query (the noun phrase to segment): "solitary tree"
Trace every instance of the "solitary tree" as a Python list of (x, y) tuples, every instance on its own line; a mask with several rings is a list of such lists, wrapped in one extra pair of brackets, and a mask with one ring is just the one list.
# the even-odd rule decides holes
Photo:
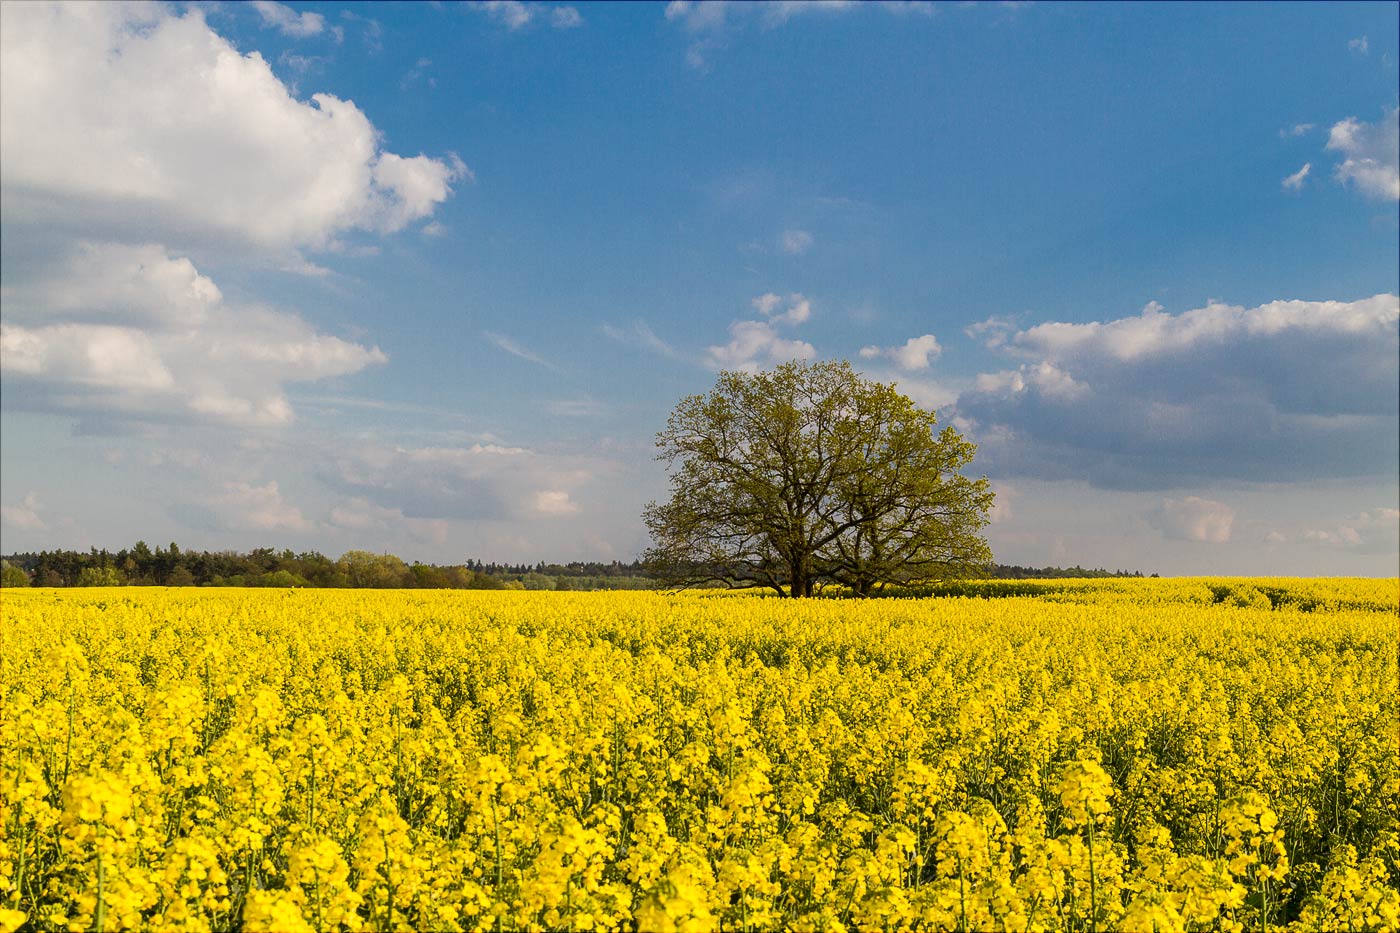
[(683, 398), (657, 439), (658, 457), (670, 466), (671, 499), (648, 505), (643, 516), (655, 542), (645, 557), (653, 572), (679, 585), (716, 584), (735, 587), (768, 587), (787, 596), (809, 596), (821, 582), (838, 582), (865, 596), (886, 583), (983, 573), (992, 558), (981, 533), (994, 497), (985, 479), (971, 480), (958, 472), (970, 462), (976, 448), (950, 427), (938, 432), (935, 413), (921, 409), (892, 386), (864, 379), (844, 361), (809, 364), (795, 361), (758, 374), (722, 372), (711, 393)]

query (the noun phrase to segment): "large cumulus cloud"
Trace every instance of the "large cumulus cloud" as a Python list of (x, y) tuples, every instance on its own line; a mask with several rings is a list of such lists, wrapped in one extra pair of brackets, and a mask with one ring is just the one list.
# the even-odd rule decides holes
[(323, 333), (297, 313), (251, 300), (229, 301), (202, 265), (230, 270), (241, 264), (322, 272), (304, 254), (337, 249), (350, 233), (389, 234), (430, 216), (468, 169), (455, 157), (402, 156), (387, 150), (369, 118), (352, 103), (323, 93), (301, 101), (278, 79), (258, 52), (243, 53), (209, 27), (198, 8), (180, 13), (165, 4), (0, 4), (0, 214), (5, 232), (0, 254), (4, 317), (0, 332), (5, 409), (73, 414), (81, 427), (108, 429), (120, 422), (206, 423), (244, 427), (292, 422), (286, 384), (346, 376), (387, 359), (378, 348)]
[(380, 350), (319, 332), (297, 315), (265, 307), (228, 304), (216, 284), (186, 258), (170, 256), (161, 246), (83, 242), (42, 262), (23, 266), (0, 287), (6, 317), (0, 325), (0, 362), (6, 409), (60, 412), (88, 419), (225, 423), (245, 426), (289, 422), (294, 416), (284, 391), (286, 384), (347, 375), (387, 359)]
[(451, 182), (468, 171), (456, 158), (403, 157), (383, 150), (375, 126), (354, 104), (323, 93), (297, 101), (256, 51), (245, 55), (208, 27), (198, 9), (178, 15), (160, 4), (0, 4), (0, 176), (5, 220), (65, 225), (86, 235), (180, 244), (201, 241), (233, 242), (264, 249), (323, 248), (347, 230), (392, 232), (431, 213), (451, 192)]
[(1151, 304), (1139, 315), (1106, 322), (1044, 324), (998, 337), (997, 346), (1021, 361), (1015, 368), (984, 374), (958, 400), (957, 409), (983, 443), (979, 458), (994, 474), (1083, 479), (1108, 488), (1159, 489), (1225, 480), (1303, 481), (1330, 477), (1394, 475), (1397, 465), (1397, 359), (1400, 352), (1400, 297), (1380, 295), (1356, 301), (1279, 301), (1251, 308), (1214, 303), (1175, 315)]

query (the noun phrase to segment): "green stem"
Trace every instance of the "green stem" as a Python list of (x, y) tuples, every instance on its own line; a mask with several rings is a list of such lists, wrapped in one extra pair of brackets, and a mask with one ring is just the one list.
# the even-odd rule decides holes
[(70, 680), (69, 689), (67, 716), (67, 731), (63, 775), (63, 784), (67, 782), (70, 767), (74, 717), (75, 712), (74, 705), (74, 689)]
[(386, 921), (385, 930), (393, 931), (394, 896), (395, 890), (392, 881), (392, 865), (386, 834), (384, 838), (385, 856), (385, 876), (387, 892)]
[(1088, 825), (1088, 834), (1090, 882), (1091, 911), (1089, 921), (1090, 933), (1096, 933), (1097, 908), (1096, 903), (1096, 876), (1094, 858), (1094, 834), (1095, 822), (1091, 813)]
[[(491, 804), (495, 842), (495, 897), (499, 903), (504, 903), (502, 890), (503, 882), (501, 837), (497, 805), (495, 795), (492, 795)], [(496, 925), (498, 933), (501, 929), (501, 917), (498, 911), (496, 919)]]
[(97, 855), (96, 873), (97, 877), (97, 899), (95, 911), (93, 928), (96, 933), (102, 933), (105, 923), (105, 871), (100, 851)]
[(959, 880), (960, 908), (960, 922), (959, 929), (960, 933), (964, 933), (968, 929), (967, 924), (965, 894), (965, 875), (963, 871), (961, 856), (957, 855), (957, 861)]

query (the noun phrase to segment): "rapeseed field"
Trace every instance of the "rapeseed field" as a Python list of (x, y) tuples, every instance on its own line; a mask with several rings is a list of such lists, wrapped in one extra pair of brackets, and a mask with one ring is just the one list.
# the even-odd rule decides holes
[(1400, 795), (1396, 580), (992, 581), (930, 588), (931, 598), (798, 601), (714, 594), (146, 589), (4, 590), (0, 749), (0, 930), (1255, 930), (1394, 930), (1400, 927)]

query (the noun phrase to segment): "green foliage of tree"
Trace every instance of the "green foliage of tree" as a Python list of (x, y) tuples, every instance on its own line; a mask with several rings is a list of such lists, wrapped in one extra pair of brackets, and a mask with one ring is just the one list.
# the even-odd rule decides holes
[(398, 588), (412, 585), (413, 575), (405, 562), (396, 556), (388, 554), (377, 554), (361, 550), (351, 550), (342, 555), (336, 562), (336, 566), (346, 577), (348, 586), (359, 588)]
[(307, 585), (306, 580), (286, 569), (282, 569), (263, 575), (260, 580), (259, 585), (266, 587), (283, 588), (303, 587)]
[(0, 565), (0, 587), (30, 587), (30, 580), (28, 575), (22, 568), (13, 565), (4, 560)]
[(84, 567), (79, 574), (75, 585), (82, 587), (95, 587), (120, 586), (126, 583), (120, 571), (113, 567)]
[(864, 596), (889, 583), (986, 574), (992, 558), (981, 532), (994, 498), (985, 478), (973, 480), (959, 472), (971, 462), (976, 447), (951, 428), (938, 429), (935, 413), (922, 409), (892, 386), (865, 379), (843, 362), (789, 363), (761, 373), (724, 372), (710, 393), (682, 398), (657, 440), (658, 457), (670, 467), (671, 500), (648, 505), (643, 516), (654, 542), (645, 559), (655, 573), (678, 585), (711, 584), (768, 587), (785, 596), (809, 597), (821, 583), (837, 582)]
[(177, 565), (169, 573), (166, 579), (166, 586), (193, 586), (196, 582), (194, 575), (188, 568), (182, 565)]

